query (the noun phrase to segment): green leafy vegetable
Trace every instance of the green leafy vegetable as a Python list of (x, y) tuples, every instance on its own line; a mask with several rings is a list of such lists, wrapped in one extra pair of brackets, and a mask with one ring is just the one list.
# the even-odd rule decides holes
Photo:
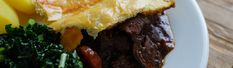
[(6, 25), (6, 27), (5, 28), (7, 33), (5, 34), (0, 35), (0, 67), (9, 68), (58, 68), (61, 60), (61, 55), (63, 54), (67, 54), (66, 58), (64, 63), (66, 64), (61, 68), (83, 68), (82, 63), (76, 53), (77, 52), (67, 53), (66, 53), (61, 44), (60, 43), (60, 33), (56, 32), (50, 28), (49, 29), (46, 25), (42, 25), (38, 24), (33, 20), (29, 20), (28, 25), (23, 27), (23, 26), (18, 27), (20, 28), (12, 28), (11, 25)]

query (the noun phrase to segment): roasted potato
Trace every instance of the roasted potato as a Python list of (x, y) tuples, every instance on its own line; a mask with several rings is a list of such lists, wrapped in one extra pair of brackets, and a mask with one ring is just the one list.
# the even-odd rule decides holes
[(13, 9), (9, 6), (2, 0), (0, 0), (0, 34), (7, 32), (5, 30), (5, 25), (10, 24), (12, 24), (13, 27), (19, 26), (19, 22), (17, 14), (15, 13)]

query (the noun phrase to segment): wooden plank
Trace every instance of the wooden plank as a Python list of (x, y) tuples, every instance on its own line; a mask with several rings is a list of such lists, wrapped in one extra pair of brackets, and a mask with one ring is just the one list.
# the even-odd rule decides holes
[(210, 42), (210, 48), (209, 59), (208, 68), (233, 68), (233, 0), (198, 0), (198, 2), (204, 14), (207, 24), (209, 32)]
[[(233, 63), (233, 50), (232, 41), (226, 40), (223, 35), (219, 34), (214, 34), (215, 31), (211, 31), (214, 29), (217, 30), (221, 30), (221, 28), (224, 28), (216, 24), (210, 23), (210, 24), (208, 23), (210, 39), (210, 46), (209, 61), (208, 68), (231, 68)], [(224, 32), (229, 33), (225, 31), (219, 31), (219, 33), (223, 32), (224, 34)], [(209, 21), (207, 20), (207, 22), (211, 22)]]
[[(199, 3), (202, 10), (206, 19), (209, 19), (219, 23), (219, 24), (223, 25), (228, 28), (233, 29), (232, 27), (233, 25), (232, 17), (233, 15), (233, 11), (228, 10), (220, 6), (216, 5), (217, 4), (210, 2), (212, 1), (204, 0), (199, 0)], [(221, 4), (219, 1), (220, 5), (221, 5)], [(220, 0), (222, 1), (224, 0)]]

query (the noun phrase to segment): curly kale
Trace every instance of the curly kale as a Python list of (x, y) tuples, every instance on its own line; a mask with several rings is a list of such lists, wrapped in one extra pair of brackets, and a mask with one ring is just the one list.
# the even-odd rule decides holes
[(38, 24), (33, 20), (29, 20), (29, 24), (26, 26), (20, 26), (17, 28), (12, 28), (11, 25), (6, 25), (5, 28), (7, 33), (5, 34), (1, 34), (0, 37), (0, 67), (9, 68), (83, 68), (82, 63), (77, 55), (75, 51), (71, 53), (67, 53), (64, 49), (60, 43), (60, 36), (61, 34), (48, 27), (45, 25)]

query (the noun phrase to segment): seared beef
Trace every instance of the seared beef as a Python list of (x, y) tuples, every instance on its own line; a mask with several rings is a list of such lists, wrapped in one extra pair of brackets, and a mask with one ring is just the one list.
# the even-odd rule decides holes
[(172, 33), (170, 27), (167, 17), (164, 15), (148, 15), (146, 16), (142, 15), (138, 15), (135, 17), (127, 20), (110, 29), (106, 30), (103, 31), (99, 33), (95, 40), (91, 39), (87, 34), (84, 34), (84, 39), (81, 44), (88, 45), (97, 52), (100, 56), (103, 62), (103, 67), (106, 68), (161, 68), (163, 64), (163, 60), (168, 53), (174, 48), (173, 39)]

